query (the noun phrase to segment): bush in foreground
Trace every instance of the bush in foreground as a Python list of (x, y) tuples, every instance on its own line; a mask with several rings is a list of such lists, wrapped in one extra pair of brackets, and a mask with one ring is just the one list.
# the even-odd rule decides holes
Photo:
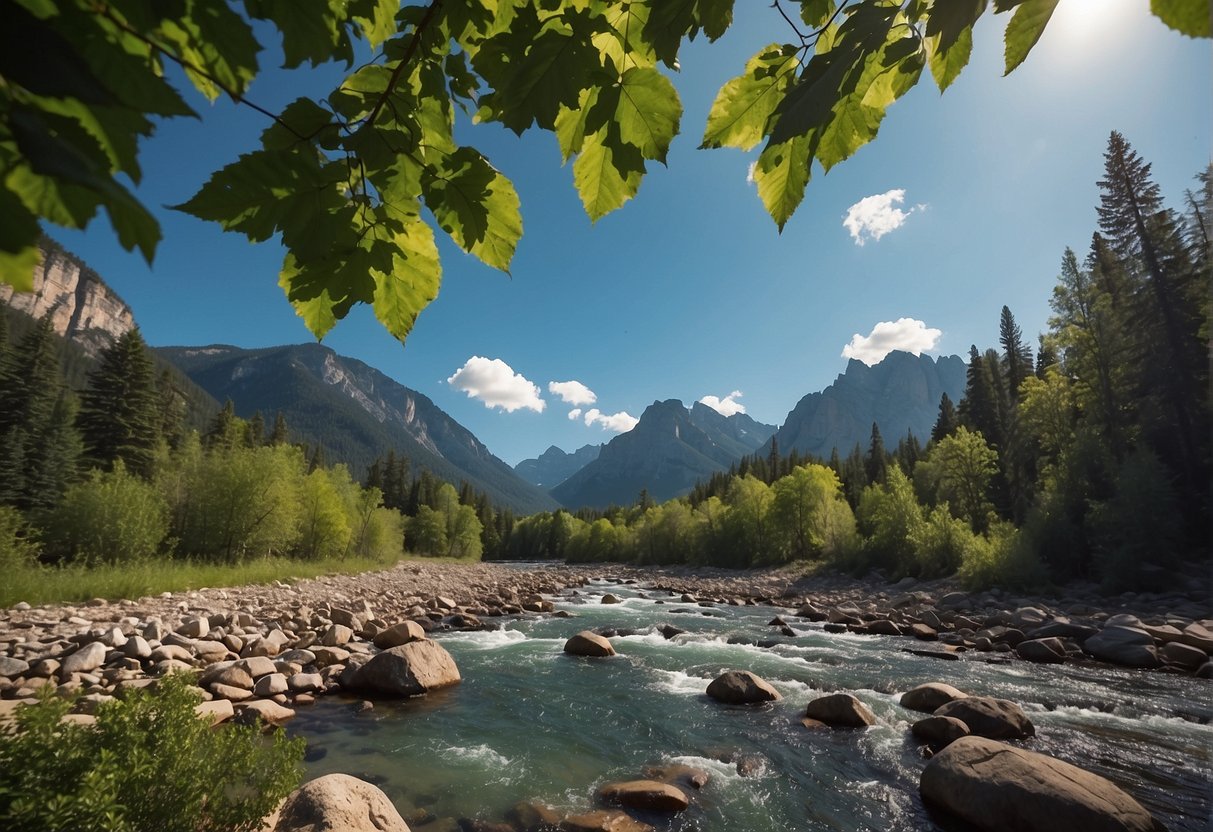
[(0, 828), (13, 832), (65, 832), (85, 829), (112, 832), (251, 832), (300, 781), (303, 739), (288, 740), (280, 731), (267, 739), (254, 727), (223, 726), (215, 729), (194, 714), (198, 691), (184, 678), (168, 677), (155, 692), (136, 691), (99, 709), (95, 727), (62, 723), (72, 703), (52, 696), (17, 711), (17, 730), (0, 734)]

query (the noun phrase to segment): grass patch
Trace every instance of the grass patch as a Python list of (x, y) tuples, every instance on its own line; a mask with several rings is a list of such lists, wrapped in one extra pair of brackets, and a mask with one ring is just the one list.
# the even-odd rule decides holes
[(279, 558), (266, 558), (234, 564), (216, 564), (167, 559), (108, 565), (47, 567), (41, 566), (21, 567), (8, 571), (0, 583), (0, 609), (22, 601), (35, 605), (64, 602), (80, 602), (99, 597), (109, 600), (134, 599), (163, 592), (189, 591), (207, 587), (224, 587), (266, 583), (338, 574), (350, 574), (387, 569), (404, 560), (457, 562), (447, 558), (405, 558), (388, 561), (367, 558), (316, 560), (298, 560)]

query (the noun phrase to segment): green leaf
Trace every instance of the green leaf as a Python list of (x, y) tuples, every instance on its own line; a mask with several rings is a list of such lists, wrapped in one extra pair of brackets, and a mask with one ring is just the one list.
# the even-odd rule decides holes
[(794, 45), (771, 44), (759, 52), (748, 61), (743, 74), (727, 82), (719, 91), (709, 113), (701, 148), (708, 148), (728, 146), (749, 150), (758, 144), (764, 136), (771, 116), (787, 91), (795, 80), (795, 71), (799, 64), (796, 54), (798, 50)]
[(925, 29), (929, 66), (941, 93), (953, 82), (959, 73), (969, 63), (972, 47), (972, 27), (984, 12), (987, 4), (987, 0), (953, 0), (953, 2), (931, 5)]
[(596, 88), (590, 88), (583, 91), (580, 98), (580, 107), (573, 109), (562, 107), (557, 117), (554, 130), (562, 153), (562, 162), (566, 162), (582, 149), (588, 118), (595, 110), (600, 91)]
[(783, 143), (771, 145), (764, 149), (755, 163), (752, 174), (761, 200), (781, 232), (803, 198), (804, 192), (810, 177), (810, 158), (809, 139), (803, 135)]
[(696, 4), (696, 22), (711, 41), (715, 41), (722, 37), (732, 23), (735, 0), (699, 0)]
[(536, 123), (546, 129), (552, 129), (561, 106), (576, 108), (582, 90), (589, 86), (591, 73), (601, 68), (600, 52), (592, 45), (591, 37), (606, 24), (600, 20), (596, 28), (586, 15), (567, 14), (544, 21), (535, 37), (529, 37), (524, 30), (496, 35), (484, 44), (473, 60), (473, 65), (493, 90), (481, 99), (481, 113), (520, 134)]
[(335, 138), (338, 128), (333, 114), (309, 98), (301, 97), (289, 104), (279, 115), (279, 120), (263, 131), (261, 138), (263, 147), (267, 150), (281, 150), (290, 148), (302, 142), (319, 139), (321, 133), (326, 131)]
[(594, 36), (593, 43), (618, 71), (635, 66), (655, 67), (657, 55), (653, 44), (649, 43), (644, 34), (651, 8), (640, 2), (629, 2), (609, 7), (604, 15), (611, 31)]
[(284, 67), (293, 68), (307, 61), (316, 66), (331, 60), (343, 60), (349, 65), (353, 58), (353, 50), (344, 27), (347, 12), (345, 0), (244, 0), (244, 5), (250, 17), (271, 21), (283, 35)]
[(1213, 16), (1209, 0), (1151, 0), (1151, 12), (1169, 27), (1185, 35), (1206, 38), (1211, 37), (1211, 20)]
[(825, 25), (837, 8), (837, 4), (832, 0), (801, 0), (801, 18), (805, 24), (817, 29)]
[(419, 313), (437, 296), (441, 280), (441, 268), (438, 253), (431, 228), (417, 216), (406, 221), (403, 233), (393, 240), (398, 252), (393, 258), (393, 268), (388, 272), (372, 272), (376, 283), (373, 306), (376, 317), (402, 344), (410, 332)]
[(4, 216), (4, 222), (0, 224), (0, 282), (11, 286), (17, 291), (28, 292), (34, 289), (34, 272), (41, 259), (37, 244), (41, 232), (35, 215), (29, 211), (16, 194), (4, 187), (0, 187), (0, 216)]
[(644, 158), (658, 160), (664, 164), (670, 143), (678, 131), (682, 109), (675, 86), (655, 68), (635, 67), (625, 71), (620, 81), (619, 102), (616, 116), (622, 141), (635, 146)]
[(622, 205), (636, 194), (644, 174), (643, 161), (635, 147), (622, 142), (618, 136), (618, 130), (611, 125), (604, 125), (601, 129), (585, 136), (581, 151), (573, 165), (574, 182), (587, 213), (594, 222)]
[(511, 182), (489, 164), (479, 152), (470, 147), (462, 147), (429, 169), (422, 183), (425, 201), (440, 225), (464, 251), (471, 253), (487, 265), (507, 272), (522, 230), (519, 198)]
[(206, 75), (187, 68), (186, 73), (196, 88), (213, 102), (221, 92), (243, 93), (257, 73), (258, 67), (256, 57), (261, 48), (247, 22), (224, 2), (207, 2), (203, 0), (191, 0), (187, 14), (181, 18), (166, 20), (162, 23), (160, 34), (187, 64), (202, 67)]
[(5, 3), (3, 24), (0, 28), (0, 75), (7, 85), (17, 85), (37, 95), (63, 98), (70, 97), (89, 104), (116, 104), (117, 100), (111, 91), (98, 81), (74, 45), (53, 27), (54, 20), (42, 21), (20, 7)]
[(1039, 39), (1059, 0), (1024, 0), (1018, 6), (1007, 27), (1005, 35), (1005, 75), (1011, 72), (1022, 63)]

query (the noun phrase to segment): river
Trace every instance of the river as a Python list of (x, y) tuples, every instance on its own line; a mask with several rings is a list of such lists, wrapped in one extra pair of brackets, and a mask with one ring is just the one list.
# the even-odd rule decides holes
[[(987, 663), (995, 654), (968, 654), (956, 662), (904, 653), (924, 643), (897, 637), (830, 634), (775, 607), (692, 606), (658, 591), (594, 582), (577, 596), (552, 599), (575, 618), (532, 617), (508, 621), (496, 631), (438, 633), (434, 637), (454, 656), (464, 680), (459, 686), (402, 703), (378, 702), (371, 712), (356, 713), (355, 700), (331, 696), (300, 710), (289, 731), (308, 738), (308, 777), (340, 771), (368, 779), (383, 788), (416, 831), (457, 829), (449, 819), (426, 826), (420, 819), (472, 817), (496, 822), (519, 800), (537, 800), (563, 810), (591, 808), (596, 788), (608, 780), (637, 779), (648, 766), (674, 761), (705, 769), (712, 778), (679, 817), (641, 816), (660, 829), (688, 830), (869, 830), (873, 831), (945, 829), (924, 807), (916, 787), (925, 761), (908, 729), (919, 715), (897, 705), (899, 694), (921, 682), (944, 681), (972, 694), (998, 696), (1021, 704), (1036, 726), (1037, 736), (1025, 745), (1110, 778), (1150, 809), (1171, 831), (1213, 829), (1213, 725), (1208, 683), (1185, 676), (1071, 664)], [(879, 724), (864, 730), (806, 730), (799, 722), (808, 700), (832, 691), (849, 691), (873, 709)], [(758, 707), (726, 707), (705, 697), (707, 683), (724, 669), (750, 669), (781, 691), (783, 700)], [(563, 642), (577, 631), (601, 627), (640, 631), (610, 639), (619, 656), (592, 660), (563, 655)], [(781, 638), (768, 623), (781, 612), (797, 635)], [(689, 632), (668, 641), (655, 629), (666, 622)], [(625, 599), (620, 605), (599, 603), (607, 590)], [(775, 647), (728, 642), (776, 639)]]

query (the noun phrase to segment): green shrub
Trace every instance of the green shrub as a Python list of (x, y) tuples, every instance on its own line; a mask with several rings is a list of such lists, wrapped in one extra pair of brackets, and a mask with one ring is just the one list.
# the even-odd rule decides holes
[(34, 565), (40, 549), (35, 532), (28, 527), (22, 515), (16, 508), (9, 506), (0, 506), (0, 574), (7, 574), (13, 570), (26, 568)]
[(95, 727), (61, 723), (71, 704), (48, 693), (40, 702), (17, 711), (18, 731), (0, 735), (0, 827), (11, 832), (73, 832), (84, 829), (111, 832), (252, 832), (300, 780), (303, 739), (288, 740), (280, 731), (267, 740), (255, 727), (224, 726), (214, 730), (193, 712), (198, 692), (184, 678), (167, 677), (156, 692), (138, 691), (99, 708)]
[(927, 514), (926, 521), (916, 527), (911, 536), (918, 568), (918, 577), (930, 578), (954, 574), (964, 561), (974, 557), (979, 547), (988, 546), (988, 542), (972, 531), (968, 522), (952, 516), (947, 502), (937, 506)]
[(1029, 539), (1014, 528), (1010, 523), (998, 522), (992, 524), (987, 536), (975, 536), (972, 546), (968, 548), (958, 571), (958, 576), (964, 586), (971, 590), (994, 588), (1036, 589), (1047, 585), (1047, 573), (1036, 554)]
[(93, 470), (87, 479), (69, 488), (62, 501), (48, 516), (46, 537), (48, 550), (57, 557), (88, 562), (127, 562), (148, 558), (157, 553), (168, 532), (168, 505), (155, 486), (127, 472), (119, 460), (110, 472)]

